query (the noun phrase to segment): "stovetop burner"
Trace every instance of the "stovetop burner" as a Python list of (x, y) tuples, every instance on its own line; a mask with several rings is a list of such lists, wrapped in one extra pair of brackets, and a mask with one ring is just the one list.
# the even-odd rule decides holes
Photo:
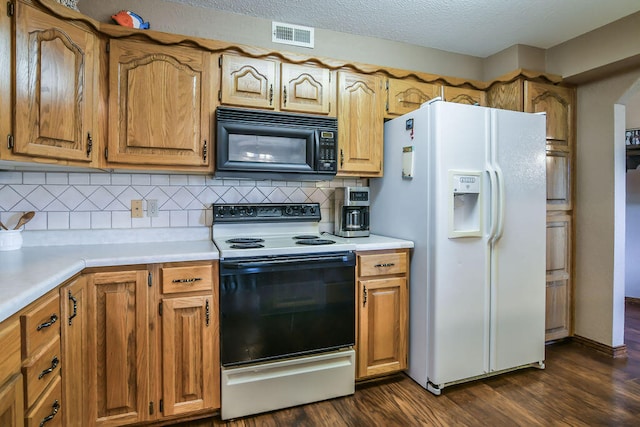
[(262, 248), (265, 246), (257, 242), (247, 242), (245, 243), (241, 242), (239, 243), (233, 243), (230, 247), (230, 248), (235, 249), (251, 249)]
[(296, 235), (298, 236), (294, 236), (293, 239), (300, 240), (317, 239), (320, 237), (317, 235)]
[[(237, 243), (242, 244), (257, 243), (264, 242), (264, 239), (260, 238), (246, 237), (242, 237), (244, 238), (234, 238), (226, 240), (226, 243)], [(258, 247), (262, 247), (264, 246), (260, 246)]]
[(327, 239), (313, 238), (311, 239), (305, 239), (299, 240), (295, 243), (297, 244), (304, 245), (326, 245), (333, 244), (336, 242), (335, 241)]

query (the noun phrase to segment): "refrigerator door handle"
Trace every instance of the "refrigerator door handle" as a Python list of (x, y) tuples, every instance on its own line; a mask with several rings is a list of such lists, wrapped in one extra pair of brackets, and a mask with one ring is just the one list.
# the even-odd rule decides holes
[(490, 166), (488, 164), (487, 169), (490, 185), (490, 210), (491, 214), (490, 217), (491, 219), (489, 232), (488, 237), (489, 242), (493, 243), (497, 232), (498, 224), (498, 195), (496, 194), (498, 191), (497, 175), (495, 170)]
[(505, 200), (504, 199), (505, 191), (505, 187), (504, 176), (502, 171), (498, 164), (495, 168), (495, 173), (497, 181), (498, 186), (497, 205), (498, 203), (497, 216), (497, 223), (496, 232), (494, 236), (494, 242), (499, 240), (502, 237), (504, 229)]

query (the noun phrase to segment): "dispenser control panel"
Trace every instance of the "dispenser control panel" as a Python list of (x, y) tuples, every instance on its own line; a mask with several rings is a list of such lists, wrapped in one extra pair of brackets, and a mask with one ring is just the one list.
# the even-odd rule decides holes
[(480, 193), (480, 177), (475, 175), (453, 175), (453, 193)]

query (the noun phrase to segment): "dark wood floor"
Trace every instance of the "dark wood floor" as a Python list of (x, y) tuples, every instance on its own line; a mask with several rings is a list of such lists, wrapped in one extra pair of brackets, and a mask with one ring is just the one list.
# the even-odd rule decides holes
[(357, 385), (355, 395), (225, 422), (217, 418), (180, 424), (185, 427), (242, 426), (478, 426), (640, 426), (640, 305), (628, 303), (626, 307), (626, 326), (625, 341), (628, 351), (628, 358), (614, 359), (572, 342), (561, 342), (546, 346), (546, 370), (528, 369), (462, 385), (445, 388), (441, 396), (435, 397), (403, 374), (385, 380)]

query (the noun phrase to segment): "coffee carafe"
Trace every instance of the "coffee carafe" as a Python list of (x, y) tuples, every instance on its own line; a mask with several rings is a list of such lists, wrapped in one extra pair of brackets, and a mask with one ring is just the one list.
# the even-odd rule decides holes
[(335, 198), (334, 221), (334, 234), (343, 237), (364, 237), (369, 236), (369, 187), (344, 187), (336, 189), (334, 194)]

